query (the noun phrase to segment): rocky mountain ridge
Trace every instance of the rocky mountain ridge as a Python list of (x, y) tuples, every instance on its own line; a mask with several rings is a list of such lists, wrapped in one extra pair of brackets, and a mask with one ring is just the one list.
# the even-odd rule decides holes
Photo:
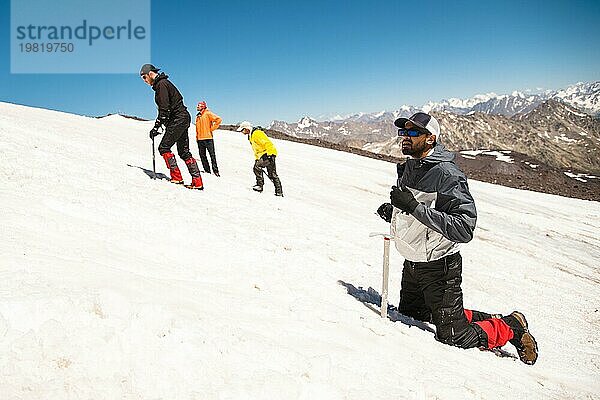
[[(534, 99), (520, 105), (521, 112), (511, 115), (486, 111), (457, 112), (455, 106), (461, 105), (455, 102), (452, 111), (442, 109), (430, 111), (441, 124), (441, 142), (453, 151), (485, 149), (494, 149), (514, 151), (528, 155), (555, 168), (593, 174), (600, 174), (600, 119), (571, 104), (584, 104), (587, 111), (599, 102), (600, 82), (588, 83), (555, 92), (553, 97), (531, 107), (535, 103)], [(341, 120), (331, 121), (318, 121), (309, 117), (304, 117), (296, 123), (273, 121), (269, 128), (300, 138), (317, 139), (377, 153), (398, 157), (402, 156), (393, 122), (398, 116), (408, 116), (418, 110), (414, 108), (404, 107), (398, 111), (369, 114), (357, 114)], [(499, 98), (480, 98), (481, 102), (471, 105), (472, 110)]]

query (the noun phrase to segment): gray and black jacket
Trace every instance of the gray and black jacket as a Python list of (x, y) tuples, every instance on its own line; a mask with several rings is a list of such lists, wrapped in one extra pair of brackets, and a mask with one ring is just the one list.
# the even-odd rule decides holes
[(469, 191), (466, 177), (454, 162), (455, 155), (447, 150), (442, 144), (437, 144), (431, 154), (421, 159), (409, 159), (405, 163), (397, 165), (398, 175), (398, 187), (404, 186), (412, 192), (419, 204), (411, 215), (402, 214), (399, 209), (394, 208), (391, 223), (391, 232), (395, 239), (396, 248), (403, 257), (412, 262), (425, 262), (434, 261), (459, 251), (459, 245), (470, 241), (473, 237), (477, 216), (474, 201)]

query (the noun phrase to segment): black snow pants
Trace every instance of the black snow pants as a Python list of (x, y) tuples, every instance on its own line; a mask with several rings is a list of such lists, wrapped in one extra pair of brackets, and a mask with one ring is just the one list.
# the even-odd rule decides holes
[(199, 152), (199, 154), (204, 171), (211, 174), (211, 169), (209, 163), (206, 153), (207, 149), (208, 151), (212, 165), (212, 169), (215, 174), (219, 174), (215, 152), (214, 139), (205, 139), (197, 141)]
[(256, 184), (261, 187), (264, 185), (263, 168), (266, 168), (268, 177), (273, 183), (275, 187), (275, 193), (280, 194), (282, 193), (282, 188), (280, 180), (277, 174), (275, 160), (276, 155), (268, 156), (265, 153), (260, 159), (256, 160), (254, 166), (253, 170), (256, 177)]
[(490, 314), (473, 310), (471, 323), (467, 319), (463, 305), (463, 297), (461, 288), (462, 276), (462, 257), (458, 252), (438, 260), (429, 262), (415, 262), (405, 261), (402, 275), (399, 310), (403, 314), (422, 321), (432, 322), (436, 327), (436, 339), (443, 343), (463, 348), (482, 347), (487, 347), (487, 334), (475, 322), (491, 318)]
[(165, 132), (161, 141), (158, 147), (159, 153), (162, 155), (171, 151), (172, 146), (176, 143), (177, 145), (177, 150), (179, 157), (185, 161), (192, 157), (189, 147), (189, 140), (188, 129), (191, 122), (191, 115), (186, 111), (186, 113), (170, 122), (166, 126)]

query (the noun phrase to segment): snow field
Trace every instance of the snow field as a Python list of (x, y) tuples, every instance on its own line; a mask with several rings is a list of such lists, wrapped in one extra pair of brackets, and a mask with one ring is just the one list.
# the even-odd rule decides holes
[[(396, 181), (394, 164), (292, 142), (275, 141), (278, 151), (277, 166), (286, 197), (277, 198), (268, 179), (263, 194), (253, 192), (252, 153), (245, 135), (218, 130), (215, 142), (222, 178), (203, 173), (206, 190), (200, 193), (149, 179), (151, 148), (147, 133), (153, 124), (114, 116), (97, 119), (0, 103), (0, 236), (0, 392), (3, 399), (264, 399), (447, 398), (598, 398), (599, 381), (600, 203), (516, 190), (470, 180), (479, 215), (475, 239), (463, 248), (463, 289), (466, 307), (492, 312), (524, 311), (540, 347), (540, 358), (534, 367), (486, 352), (454, 348), (435, 342), (432, 332), (384, 319), (349, 295), (339, 281), (380, 291), (382, 242), (367, 235), (388, 228), (373, 212), (389, 197), (389, 187)], [(392, 249), (389, 302), (397, 305), (402, 258)], [(162, 159), (157, 155), (157, 172), (168, 173)], [(183, 162), (178, 158), (186, 182), (191, 181)], [(197, 159), (197, 148), (192, 140), (191, 151)]]

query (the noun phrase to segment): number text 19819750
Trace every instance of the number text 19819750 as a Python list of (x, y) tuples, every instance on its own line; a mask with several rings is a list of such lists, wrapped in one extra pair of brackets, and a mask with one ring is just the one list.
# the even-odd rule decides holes
[(74, 52), (74, 43), (58, 42), (49, 42), (47, 43), (20, 43), (19, 46), (21, 52), (30, 53), (55, 53), (59, 52), (63, 53), (68, 52)]

